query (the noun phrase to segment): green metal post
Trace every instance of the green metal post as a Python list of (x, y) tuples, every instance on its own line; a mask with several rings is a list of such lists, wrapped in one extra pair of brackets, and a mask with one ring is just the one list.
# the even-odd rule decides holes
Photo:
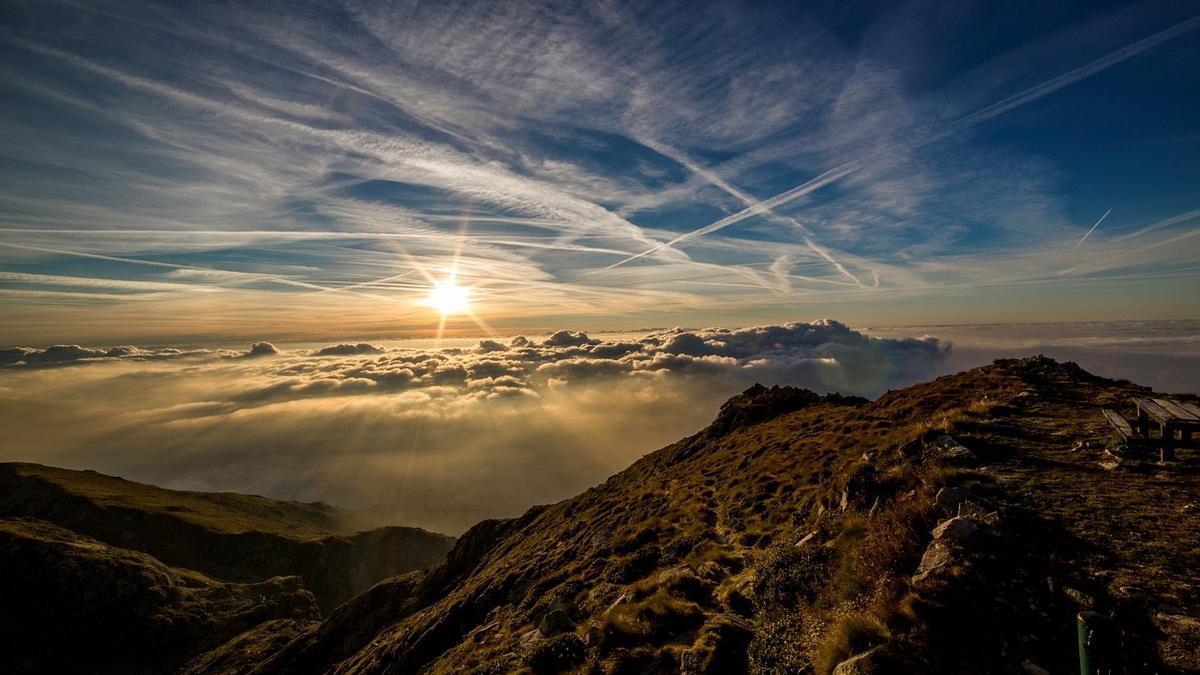
[(1092, 611), (1084, 611), (1077, 614), (1077, 629), (1080, 675), (1103, 675), (1111, 669), (1112, 664), (1104, 662), (1104, 654), (1111, 651), (1113, 645), (1104, 643), (1106, 639), (1112, 639), (1108, 635), (1109, 619), (1106, 615)]

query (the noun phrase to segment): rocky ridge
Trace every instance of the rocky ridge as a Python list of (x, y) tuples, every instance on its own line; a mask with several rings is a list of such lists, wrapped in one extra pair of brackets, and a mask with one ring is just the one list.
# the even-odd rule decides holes
[[(1130, 537), (1129, 522), (1147, 516), (1146, 494), (1193, 506), (1200, 501), (1200, 482), (1185, 464), (1112, 480), (1097, 462), (1109, 440), (1097, 407), (1120, 406), (1141, 387), (1091, 376), (1074, 365), (1038, 358), (1005, 361), (887, 394), (870, 402), (784, 388), (754, 387), (726, 405), (712, 427), (644, 457), (628, 469), (571, 500), (532, 509), (518, 519), (484, 522), (463, 536), (445, 564), (422, 576), (385, 581), (257, 666), (262, 673), (476, 672), (729, 673), (1032, 672), (1031, 667), (1057, 672), (1075, 669), (1074, 619), (1081, 597), (1121, 618), (1120, 644), (1130, 672), (1182, 672), (1197, 665), (1187, 626), (1200, 611), (1193, 594), (1200, 537), (1185, 514), (1156, 514), (1155, 526)], [(1151, 568), (1156, 576), (1143, 604), (1124, 601), (1113, 581)], [(358, 632), (344, 630), (356, 616), (370, 617)], [(1114, 528), (1099, 545), (1095, 532)]]

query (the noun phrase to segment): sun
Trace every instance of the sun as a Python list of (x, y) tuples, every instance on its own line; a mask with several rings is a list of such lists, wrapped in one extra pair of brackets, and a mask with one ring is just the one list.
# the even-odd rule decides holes
[(470, 292), (468, 288), (457, 285), (453, 278), (446, 281), (435, 281), (432, 288), (426, 298), (425, 304), (440, 312), (444, 316), (469, 313), (469, 300)]

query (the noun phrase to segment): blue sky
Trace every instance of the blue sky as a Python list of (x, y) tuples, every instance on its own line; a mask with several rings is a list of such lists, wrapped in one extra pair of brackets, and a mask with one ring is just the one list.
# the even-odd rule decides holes
[(1200, 264), (1200, 10), (1188, 3), (808, 3), (277, 3), (40, 2), (4, 2), (0, 16), (0, 313), (0, 343), (424, 335), (441, 322), (423, 301), (436, 281), (470, 287), (472, 314), (446, 320), (449, 331), (505, 333), (562, 327), (616, 329), (668, 325), (738, 325), (829, 316), (861, 324), (1197, 317)]

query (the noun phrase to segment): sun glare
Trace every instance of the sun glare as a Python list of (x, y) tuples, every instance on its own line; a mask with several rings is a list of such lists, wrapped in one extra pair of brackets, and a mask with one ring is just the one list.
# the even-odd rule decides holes
[(444, 316), (467, 313), (469, 309), (469, 289), (458, 285), (453, 279), (445, 282), (434, 282), (434, 285), (426, 299), (426, 304), (438, 311)]

